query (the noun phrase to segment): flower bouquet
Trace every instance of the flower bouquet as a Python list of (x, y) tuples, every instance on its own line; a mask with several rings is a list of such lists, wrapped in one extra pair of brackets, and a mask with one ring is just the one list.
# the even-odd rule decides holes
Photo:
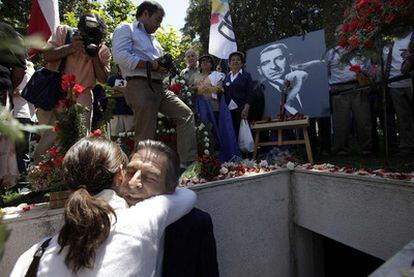
[(66, 189), (63, 182), (63, 177), (62, 166), (63, 158), (68, 149), (81, 138), (86, 136), (85, 117), (85, 108), (75, 102), (77, 97), (84, 92), (84, 88), (76, 83), (75, 75), (62, 75), (62, 87), (67, 93), (66, 98), (59, 101), (58, 106), (54, 111), (57, 120), (52, 130), (53, 132), (57, 133), (58, 140), (58, 144), (49, 149), (45, 154), (41, 156), (41, 161), (37, 164), (30, 166), (28, 174), (28, 179), (32, 184), (32, 188), (36, 191), (61, 191)]
[(346, 10), (344, 14), (344, 19), (341, 30), (337, 34), (339, 37), (339, 45), (354, 53), (361, 53), (367, 56), (374, 56), (378, 50), (382, 50), (383, 41), (395, 35), (399, 35), (403, 29), (413, 25), (414, 22), (412, 14), (414, 6), (413, 0), (360, 0), (354, 2), (350, 9)]

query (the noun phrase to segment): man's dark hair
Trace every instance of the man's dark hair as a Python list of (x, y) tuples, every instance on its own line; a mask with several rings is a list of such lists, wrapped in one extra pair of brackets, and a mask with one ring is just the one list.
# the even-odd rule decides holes
[(166, 182), (165, 186), (168, 192), (173, 192), (178, 185), (180, 169), (180, 160), (176, 152), (162, 142), (158, 141), (148, 140), (140, 141), (137, 146), (136, 151), (137, 152), (141, 150), (145, 150), (154, 153), (158, 153), (166, 155), (167, 159)]
[(264, 53), (272, 51), (276, 49), (280, 49), (282, 53), (283, 56), (286, 57), (287, 65), (289, 65), (291, 64), (293, 59), (292, 56), (293, 56), (286, 44), (282, 43), (277, 43), (268, 46), (261, 51), (259, 55), (260, 57)]
[(161, 10), (164, 16), (165, 14), (165, 12), (163, 8), (159, 3), (155, 1), (148, 0), (143, 2), (137, 7), (136, 16), (137, 21), (139, 17), (143, 15), (144, 11), (147, 10), (149, 14), (149, 16), (151, 16), (156, 12), (159, 10)]

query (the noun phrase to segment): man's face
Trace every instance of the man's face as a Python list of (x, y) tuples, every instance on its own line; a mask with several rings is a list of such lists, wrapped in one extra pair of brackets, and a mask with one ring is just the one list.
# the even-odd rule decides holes
[(197, 56), (195, 52), (194, 51), (190, 51), (185, 54), (185, 59), (188, 66), (189, 67), (191, 68), (195, 68), (197, 65)]
[(143, 23), (146, 30), (148, 34), (152, 34), (156, 32), (156, 31), (161, 25), (163, 18), (164, 14), (163, 14), (162, 10), (158, 10), (155, 12), (150, 16), (149, 17), (149, 13), (146, 9), (143, 13), (141, 18), (140, 19), (141, 22)]
[(271, 82), (277, 82), (277, 80), (282, 79), (286, 73), (285, 71), (287, 63), (286, 58), (283, 54), (282, 50), (278, 48), (265, 52), (261, 55), (260, 60), (260, 70), (263, 75)]
[(166, 186), (166, 170), (168, 163), (166, 154), (145, 150), (139, 150), (133, 157), (126, 168), (125, 178), (121, 190), (121, 194), (129, 205), (133, 205), (151, 196), (163, 194), (168, 192)]

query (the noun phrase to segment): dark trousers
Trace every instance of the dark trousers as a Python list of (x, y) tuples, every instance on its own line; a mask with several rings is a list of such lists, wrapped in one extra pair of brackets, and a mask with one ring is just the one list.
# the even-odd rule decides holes
[[(29, 156), (29, 146), (31, 138), (31, 133), (24, 131), (24, 139), (16, 142), (15, 146), (17, 163), (20, 175), (21, 174), (26, 174), (27, 172), (27, 166), (30, 161)], [(31, 120), (27, 118), (17, 118), (21, 124), (32, 124)]]

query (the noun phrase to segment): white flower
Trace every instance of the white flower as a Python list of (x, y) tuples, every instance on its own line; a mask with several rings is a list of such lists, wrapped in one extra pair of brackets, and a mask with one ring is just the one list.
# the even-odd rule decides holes
[(164, 131), (168, 134), (170, 133), (170, 130), (168, 130)]
[(190, 100), (188, 100), (188, 104), (191, 105), (192, 105), (192, 101)]
[(191, 97), (191, 92), (187, 92), (187, 97)]
[(175, 133), (177, 131), (173, 128), (171, 128), (170, 131), (171, 133)]
[(261, 160), (261, 163), (260, 161), (259, 165), (261, 168), (266, 167), (268, 167), (268, 162), (265, 160)]
[(207, 142), (205, 144), (206, 149), (207, 148), (211, 145)]
[(157, 128), (156, 133), (159, 134), (159, 130)]
[(207, 131), (206, 132), (205, 130), (204, 135), (208, 136), (209, 135)]
[(157, 122), (159, 123), (157, 124), (162, 125), (162, 121), (161, 120)]
[(135, 136), (133, 135), (136, 133), (132, 132), (127, 132), (127, 137)]
[(205, 126), (202, 122), (199, 126), (199, 130), (202, 130)]
[(209, 155), (210, 154), (209, 150), (205, 149), (207, 150), (204, 150), (204, 154)]
[(180, 82), (178, 83), (185, 84), (185, 80), (183, 79), (182, 79), (178, 81)]
[(293, 170), (295, 166), (295, 164), (293, 162), (289, 161), (286, 166), (289, 170)]
[[(183, 88), (184, 90), (188, 90), (188, 86), (184, 86)], [(190, 94), (191, 96), (191, 93)]]
[(229, 170), (225, 167), (221, 167), (220, 169), (220, 173), (223, 174), (227, 174)]
[(126, 136), (126, 133), (123, 132), (119, 133), (118, 137), (119, 136), (121, 138)]
[(205, 137), (204, 140), (204, 142), (209, 142), (210, 141), (208, 137)]

